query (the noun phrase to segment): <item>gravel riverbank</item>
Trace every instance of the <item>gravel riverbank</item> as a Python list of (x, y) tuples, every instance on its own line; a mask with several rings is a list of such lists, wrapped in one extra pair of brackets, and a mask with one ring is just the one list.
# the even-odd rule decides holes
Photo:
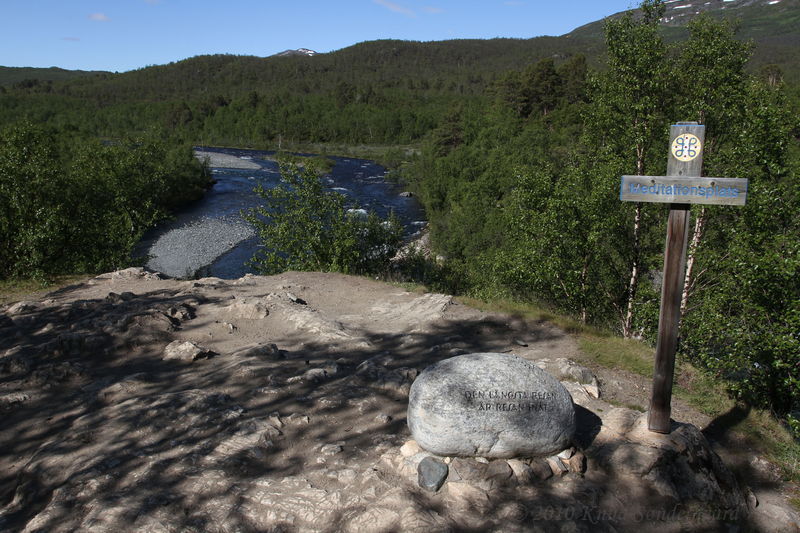
[(223, 219), (215, 219), (207, 218), (166, 232), (153, 243), (148, 252), (151, 258), (147, 264), (148, 268), (161, 272), (172, 277), (192, 277), (199, 269), (212, 263), (215, 259), (241, 242), (255, 235), (253, 228), (243, 222), (235, 222)]
[(259, 164), (251, 160), (242, 158), (234, 155), (216, 152), (212, 152), (199, 150), (195, 150), (195, 157), (201, 160), (207, 160), (210, 168), (227, 168), (247, 170), (258, 170), (262, 168)]
[[(152, 242), (146, 252), (150, 258), (146, 264), (148, 268), (161, 272), (172, 277), (193, 277), (201, 268), (206, 267), (223, 254), (229, 251), (243, 241), (255, 235), (253, 228), (243, 221), (237, 219), (204, 217), (163, 233)], [(253, 160), (230, 154), (200, 150), (195, 150), (195, 157), (206, 162), (213, 169), (261, 170), (262, 166)]]

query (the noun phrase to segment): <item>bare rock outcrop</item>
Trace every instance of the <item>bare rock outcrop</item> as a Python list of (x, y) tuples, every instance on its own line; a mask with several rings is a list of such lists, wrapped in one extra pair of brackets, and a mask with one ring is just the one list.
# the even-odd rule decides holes
[[(779, 521), (788, 531), (795, 514), (775, 501), (763, 501), (762, 510), (747, 505), (748, 496), (694, 425), (678, 424), (669, 436), (655, 436), (643, 429), (643, 413), (611, 406), (587, 393), (584, 374), (569, 361), (558, 363), (569, 376), (559, 378), (575, 402), (576, 436), (564, 451), (538, 458), (435, 457), (410, 441), (406, 415), (409, 391), (423, 368), (461, 352), (472, 353), (517, 350), (523, 356), (555, 359), (575, 350), (572, 339), (548, 325), (514, 325), (509, 318), (467, 308), (445, 295), (412, 293), (364, 278), (318, 273), (288, 273), (278, 276), (178, 281), (135, 267), (103, 275), (33, 301), (0, 307), (0, 530), (17, 532), (236, 531), (435, 531), (458, 530), (513, 531), (616, 531), (657, 527), (661, 531), (719, 529), (737, 522)], [(428, 491), (419, 486), (420, 464), (432, 467)], [(511, 340), (525, 337), (524, 348)]]

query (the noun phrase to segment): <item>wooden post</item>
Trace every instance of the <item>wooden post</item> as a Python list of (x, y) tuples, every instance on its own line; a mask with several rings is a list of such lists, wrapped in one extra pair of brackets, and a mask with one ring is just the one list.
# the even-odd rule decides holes
[(690, 208), (690, 204), (744, 206), (747, 198), (748, 180), (743, 178), (701, 178), (705, 127), (694, 122), (684, 122), (671, 126), (667, 176), (622, 176), (620, 187), (620, 201), (670, 203), (664, 263), (658, 336), (655, 358), (653, 386), (647, 427), (653, 432), (670, 433), (670, 406), (679, 327), (682, 291), (685, 275)]
[[(670, 204), (665, 253), (658, 334), (655, 359), (653, 385), (648, 422), (649, 430), (660, 433), (670, 433), (671, 399), (679, 326), (681, 298), (685, 274), (686, 252), (690, 219), (690, 204)], [(667, 174), (670, 177), (700, 177), (702, 169), (702, 150), (704, 142), (705, 127), (696, 123), (681, 123), (671, 126), (670, 137), (670, 147)]]

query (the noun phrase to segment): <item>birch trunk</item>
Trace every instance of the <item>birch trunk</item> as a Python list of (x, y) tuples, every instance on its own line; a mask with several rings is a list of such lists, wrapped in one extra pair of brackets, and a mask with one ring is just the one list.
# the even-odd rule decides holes
[(694, 284), (693, 273), (693, 269), (695, 261), (696, 253), (702, 241), (703, 236), (706, 223), (707, 213), (705, 205), (696, 218), (693, 230), (693, 235), (688, 248), (687, 255), (685, 279), (681, 298), (680, 317), (682, 322), (688, 307), (688, 300)]
[[(631, 271), (627, 293), (627, 302), (622, 330), (624, 338), (631, 338), (633, 334), (634, 302), (638, 285), (640, 252), (640, 235), (641, 229), (642, 207), (641, 203), (636, 203), (633, 232), (633, 259), (631, 267)], [(636, 147), (637, 155), (637, 175), (644, 175), (644, 147), (640, 145)]]
[(642, 211), (641, 203), (636, 203), (633, 232), (633, 259), (627, 294), (627, 303), (625, 315), (623, 321), (623, 336), (626, 338), (631, 338), (633, 334), (634, 301), (638, 284), (639, 270), (640, 242), (640, 234)]

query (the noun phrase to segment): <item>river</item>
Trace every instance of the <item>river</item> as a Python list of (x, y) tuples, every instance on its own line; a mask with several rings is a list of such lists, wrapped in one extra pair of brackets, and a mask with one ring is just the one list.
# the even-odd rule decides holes
[[(274, 152), (203, 147), (198, 149), (199, 154), (209, 158), (215, 183), (202, 199), (181, 210), (170, 220), (164, 222), (146, 234), (135, 251), (136, 255), (149, 257), (146, 263), (147, 267), (173, 277), (213, 276), (225, 279), (235, 279), (254, 271), (246, 264), (259, 247), (258, 240), (253, 227), (241, 219), (240, 210), (258, 206), (262, 201), (252, 190), (260, 183), (265, 189), (275, 186), (280, 178), (277, 162), (268, 159)], [(386, 169), (372, 161), (343, 157), (328, 157), (335, 162), (332, 171), (323, 177), (329, 189), (344, 194), (352, 204), (367, 210), (372, 210), (385, 217), (393, 210), (404, 226), (409, 238), (424, 228), (424, 211), (414, 198), (401, 196), (402, 188), (385, 180)]]

